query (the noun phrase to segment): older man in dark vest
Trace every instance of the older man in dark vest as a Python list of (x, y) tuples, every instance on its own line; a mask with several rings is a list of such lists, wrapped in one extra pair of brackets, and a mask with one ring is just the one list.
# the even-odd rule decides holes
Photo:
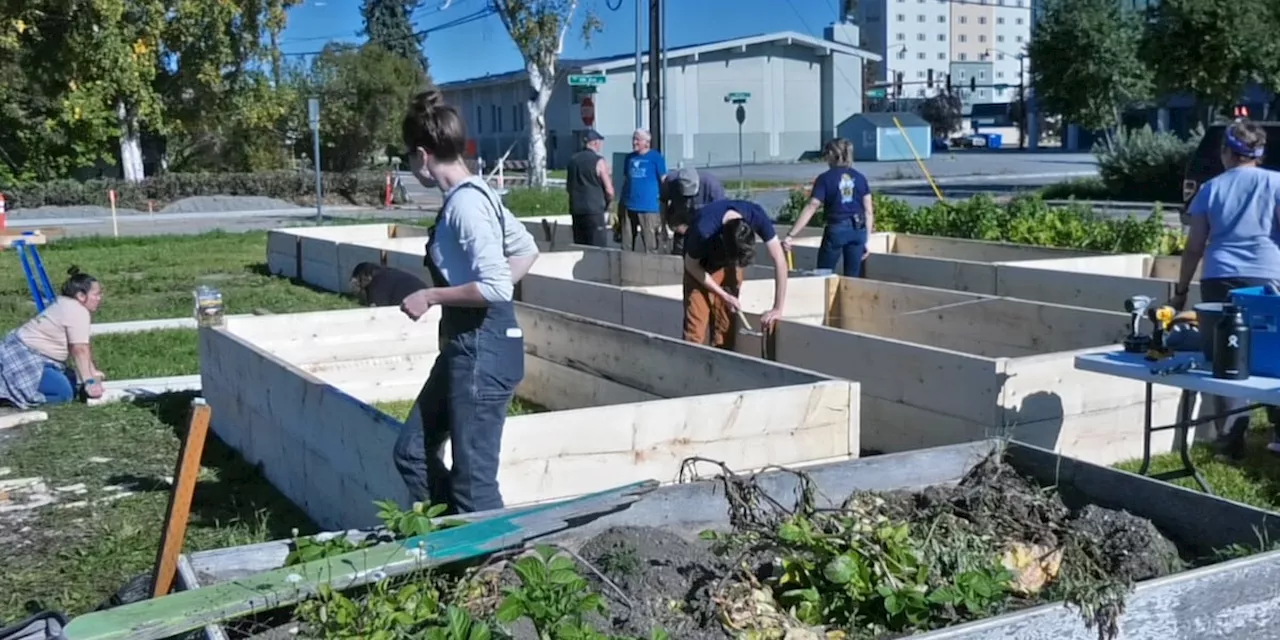
[(604, 137), (594, 130), (588, 130), (585, 135), (585, 148), (572, 156), (567, 167), (566, 184), (572, 218), (573, 243), (577, 244), (604, 247), (608, 246), (609, 230), (607, 226), (606, 213), (610, 205), (616, 199), (608, 165), (601, 152)]

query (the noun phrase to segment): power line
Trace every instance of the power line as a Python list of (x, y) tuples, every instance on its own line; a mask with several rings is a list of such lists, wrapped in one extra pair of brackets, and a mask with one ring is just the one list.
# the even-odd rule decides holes
[[(303, 38), (297, 38), (281, 39), (280, 45), (291, 44), (295, 44), (304, 42), (327, 41), (350, 37), (355, 34), (351, 32), (342, 33), (319, 36), (310, 36)], [(409, 19), (413, 21), (440, 13), (445, 10), (445, 5), (442, 4), (434, 6), (430, 6), (424, 5), (417, 8), (410, 14)], [(451, 8), (474, 0), (452, 0)]]
[[(390, 42), (411, 41), (416, 41), (432, 33), (460, 26), (481, 20), (495, 14), (496, 10), (490, 7), (486, 8), (438, 25), (417, 31), (407, 36), (391, 39)], [(283, 53), (282, 56), (297, 57), (313, 56), (323, 54), (323, 50), (317, 51)]]

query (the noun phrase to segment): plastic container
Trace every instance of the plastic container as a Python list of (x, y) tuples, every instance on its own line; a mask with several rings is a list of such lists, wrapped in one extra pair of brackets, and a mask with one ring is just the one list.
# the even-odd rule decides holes
[(1000, 149), (1003, 145), (1003, 138), (1002, 134), (986, 134), (987, 140), (987, 147), (991, 149)]
[(1213, 359), (1216, 327), (1223, 316), (1224, 303), (1216, 302), (1205, 302), (1194, 305), (1194, 310), (1197, 315), (1197, 324), (1200, 332), (1201, 350), (1207, 364), (1212, 363)]
[(211, 327), (222, 326), (224, 321), (224, 306), (221, 292), (217, 289), (206, 285), (200, 285), (193, 291), (194, 301), (194, 316), (198, 327)]
[(1245, 318), (1251, 333), (1250, 361), (1253, 375), (1280, 378), (1280, 332), (1277, 325), (1280, 320), (1280, 295), (1266, 293), (1263, 286), (1231, 290), (1232, 303), (1243, 309)]

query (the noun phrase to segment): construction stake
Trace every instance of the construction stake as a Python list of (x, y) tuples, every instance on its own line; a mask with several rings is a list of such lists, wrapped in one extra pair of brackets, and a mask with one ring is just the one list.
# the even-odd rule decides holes
[(166, 596), (171, 589), (176, 575), (178, 562), (184, 542), (194, 490), (196, 486), (210, 421), (211, 409), (202, 397), (192, 400), (192, 410), (189, 425), (176, 466), (174, 481), (154, 570), (152, 598)]

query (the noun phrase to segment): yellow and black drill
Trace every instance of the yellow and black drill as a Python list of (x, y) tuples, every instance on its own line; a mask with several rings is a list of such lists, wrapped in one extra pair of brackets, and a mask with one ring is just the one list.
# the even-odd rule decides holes
[[(1153, 306), (1154, 300), (1148, 296), (1133, 296), (1125, 301), (1125, 310), (1131, 314), (1130, 334), (1124, 340), (1124, 351), (1131, 353), (1145, 353), (1145, 358), (1150, 361), (1156, 361), (1171, 357), (1174, 352), (1168, 347), (1166, 338), (1173, 325), (1176, 313), (1172, 306)], [(1140, 330), (1141, 321), (1144, 317), (1152, 323), (1153, 329), (1151, 336), (1143, 335)]]
[(1153, 323), (1153, 330), (1150, 343), (1145, 358), (1149, 361), (1157, 361), (1172, 357), (1175, 353), (1168, 346), (1166, 339), (1172, 327), (1176, 313), (1175, 309), (1167, 304), (1159, 307), (1148, 307), (1147, 312), (1148, 319)]

